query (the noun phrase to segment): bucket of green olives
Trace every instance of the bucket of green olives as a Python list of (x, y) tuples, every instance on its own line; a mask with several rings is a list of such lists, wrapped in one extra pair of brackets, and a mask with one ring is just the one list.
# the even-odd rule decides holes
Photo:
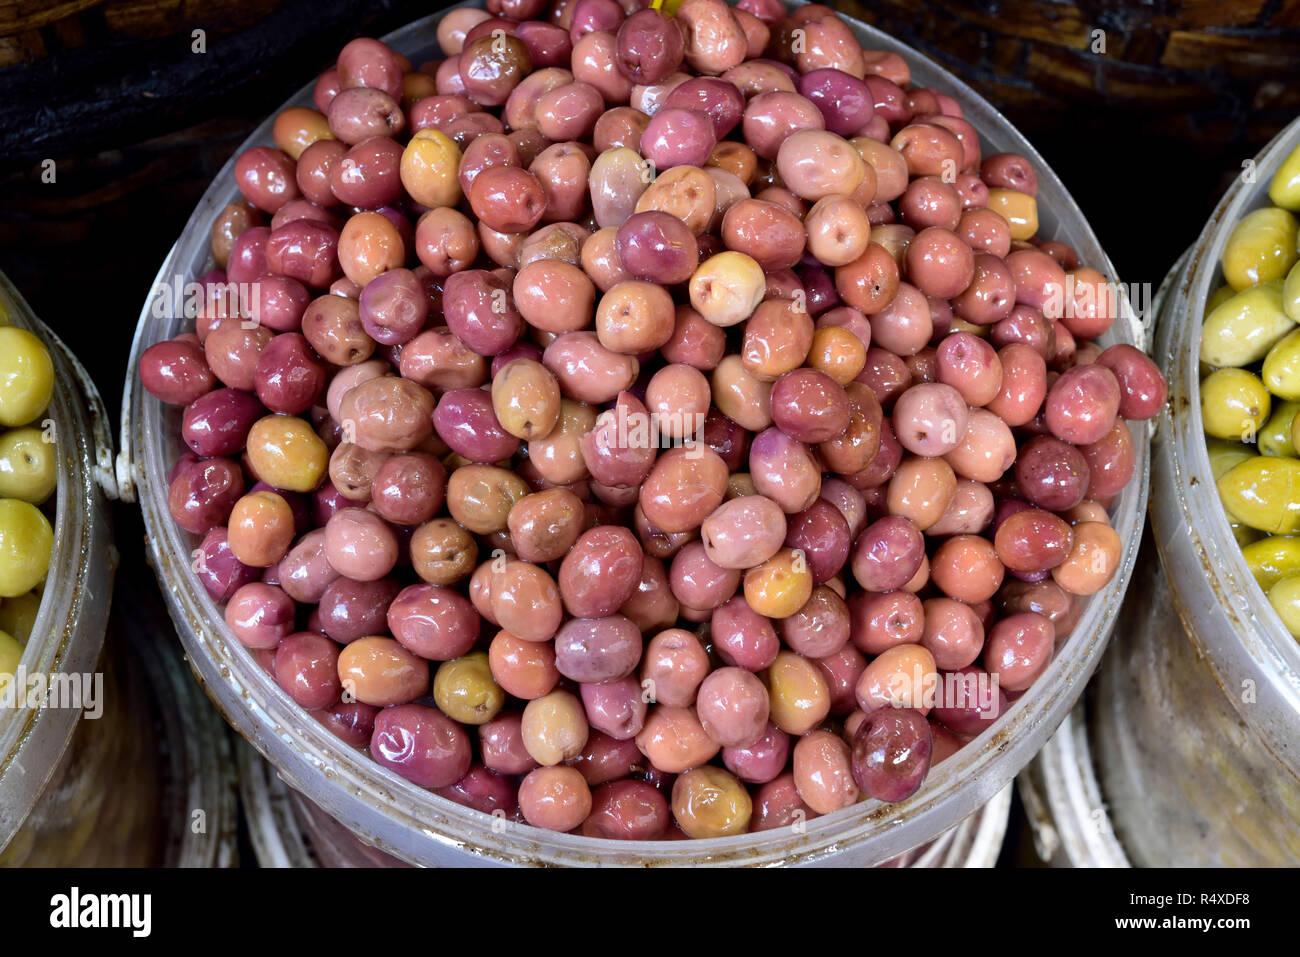
[(109, 669), (101, 663), (115, 564), (108, 500), (117, 493), (111, 477), (112, 454), (106, 414), (90, 380), (63, 344), (33, 316), (29, 307), (4, 276), (0, 274), (0, 769), (0, 849), (6, 853), (28, 829), (23, 828), (67, 753), (84, 714), (96, 710), (97, 687)]
[[(1297, 245), (1300, 223), (1300, 124), (1297, 120), (1263, 150), (1227, 192), (1184, 262), (1161, 312), (1154, 355), (1169, 379), (1170, 399), (1153, 439), (1152, 526), (1172, 595), (1168, 606), (1183, 620), (1187, 642), (1168, 618), (1150, 625), (1162, 638), (1155, 644), (1128, 628), (1107, 668), (1113, 734), (1102, 736), (1101, 760), (1109, 778), (1127, 782), (1132, 799), (1116, 799), (1115, 814), (1139, 864), (1300, 864), (1300, 610), (1300, 434), (1293, 433), (1300, 394), (1300, 278)], [(1147, 754), (1138, 746), (1142, 737), (1170, 739), (1178, 745)], [(1248, 821), (1234, 812), (1243, 804), (1252, 808)], [(1154, 589), (1148, 598), (1153, 607), (1163, 599)]]

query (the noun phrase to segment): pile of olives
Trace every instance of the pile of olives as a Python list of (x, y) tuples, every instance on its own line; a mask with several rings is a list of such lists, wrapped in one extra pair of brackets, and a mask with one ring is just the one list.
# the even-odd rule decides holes
[(53, 527), (42, 507), (49, 502), (57, 485), (57, 449), (53, 433), (43, 422), (54, 390), (54, 366), (48, 349), (35, 333), (11, 324), (5, 308), (0, 304), (0, 537), (0, 683), (15, 672), (40, 605), (40, 587), (47, 574), (53, 545)]
[(193, 330), (150, 345), (138, 363), (143, 387), (172, 408), (184, 450), (165, 478), (169, 512), (197, 546), (193, 570), (238, 640), (292, 700), (388, 770), (453, 802), (540, 828), (624, 840), (715, 838), (785, 827), (871, 799), (899, 802), (917, 791), (931, 768), (977, 737), (1041, 678), (1095, 596), (1120, 572), (1125, 544), (1108, 511), (1134, 474), (1142, 447), (1127, 423), (1155, 416), (1167, 395), (1158, 368), (1133, 345), (1098, 345), (1119, 313), (1107, 279), (1067, 245), (1039, 235), (1039, 174), (1027, 156), (982, 153), (979, 134), (952, 96), (916, 84), (899, 54), (863, 48), (848, 24), (819, 3), (788, 10), (777, 0), (681, 0), (668, 15), (637, 0), (488, 0), (488, 9), (452, 9), (435, 28), (442, 59), (417, 65), (373, 38), (352, 39), (314, 85), (313, 103), (278, 113), (269, 144), (246, 148), (232, 165), (240, 197), (216, 213)]
[(1300, 426), (1300, 226), (1300, 150), (1291, 152), (1269, 184), (1268, 196), (1272, 204), (1245, 215), (1232, 231), (1220, 263), (1225, 284), (1208, 298), (1199, 355), (1205, 372), (1201, 382), (1201, 409), (1213, 475), (1236, 538), (1254, 576), (1291, 634), (1300, 638)]

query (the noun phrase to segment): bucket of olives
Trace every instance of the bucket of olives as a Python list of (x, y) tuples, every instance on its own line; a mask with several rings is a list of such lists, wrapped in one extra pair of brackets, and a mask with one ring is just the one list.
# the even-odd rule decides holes
[[(602, 0), (553, 5), (528, 0), (506, 19), (465, 4), (377, 41), (361, 38), (252, 136), (211, 187), (158, 277), (198, 287), (190, 314), (151, 297), (138, 326), (122, 440), (126, 480), (139, 489), (155, 565), (192, 663), (237, 730), (313, 803), (383, 852), (415, 864), (886, 863), (937, 838), (994, 798), (1049, 736), (1097, 664), (1132, 567), (1145, 512), (1147, 428), (1159, 382), (1126, 299), (1098, 295), (1114, 273), (1080, 211), (1032, 147), (972, 90), (895, 40), (818, 5), (685, 0), (670, 14)], [(916, 674), (915, 698), (889, 691), (895, 677)]]
[[(366, 845), (307, 798), (287, 786), (274, 768), (245, 742), (238, 747), (240, 802), (258, 866), (277, 868), (312, 867), (405, 867), (405, 863)], [(892, 867), (943, 868), (989, 868), (995, 865), (1002, 850), (1011, 810), (1011, 790), (1009, 786), (953, 830), (887, 864)]]
[[(1300, 454), (1292, 428), (1300, 394), (1297, 354), (1300, 289), (1296, 220), (1300, 212), (1300, 120), (1266, 146), (1230, 188), (1184, 262), (1161, 314), (1155, 353), (1169, 380), (1170, 402), (1154, 439), (1152, 526), (1180, 617), (1199, 655), (1202, 689), (1184, 688), (1183, 705), (1203, 773), (1192, 773), (1182, 790), (1188, 802), (1137, 823), (1155, 846), (1170, 845), (1168, 861), (1185, 864), (1216, 863), (1222, 848), (1243, 844), (1242, 859), (1264, 863), (1297, 862), (1294, 844), (1268, 835), (1294, 834), (1300, 815), (1294, 798), (1300, 773), (1300, 549)], [(1206, 810), (1234, 804), (1216, 797), (1227, 782), (1211, 781), (1217, 755), (1239, 769), (1258, 805), (1258, 823), (1242, 829), (1231, 815)], [(1187, 841), (1167, 829), (1181, 821), (1186, 823)], [(1222, 833), (1222, 839), (1198, 842), (1191, 836)]]
[(105, 635), (115, 563), (108, 499), (115, 495), (107, 416), (87, 375), (64, 345), (35, 318), (17, 290), (0, 274), (0, 769), (0, 850), (12, 844), (40, 798), (54, 768), (64, 756), (85, 707), (94, 708), (93, 691)]

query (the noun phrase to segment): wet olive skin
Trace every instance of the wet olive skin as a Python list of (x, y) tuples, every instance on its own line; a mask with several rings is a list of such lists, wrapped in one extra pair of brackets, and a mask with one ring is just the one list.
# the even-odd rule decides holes
[[(316, 84), (313, 109), (289, 108), (275, 118), (272, 141), (236, 158), (239, 200), (212, 212), (213, 262), (193, 332), (151, 346), (140, 366), (146, 390), (176, 409), (187, 453), (168, 476), (168, 510), (200, 541), (198, 579), (290, 697), (389, 770), (464, 805), (535, 827), (609, 839), (708, 838), (784, 826), (870, 798), (901, 800), (921, 785), (927, 769), (988, 725), (963, 705), (881, 709), (890, 679), (917, 664), (924, 675), (990, 674), (1016, 696), (1032, 689), (1092, 595), (1117, 573), (1123, 548), (1105, 510), (1136, 472), (1140, 435), (1125, 422), (1157, 414), (1168, 393), (1156, 367), (1133, 347), (1095, 345), (1115, 310), (1085, 300), (1107, 280), (1051, 234), (1031, 160), (1007, 153), (986, 157), (958, 99), (913, 83), (903, 58), (863, 48), (840, 16), (817, 3), (789, 11), (772, 0), (682, 0), (669, 14), (628, 0), (489, 0), (488, 9), (451, 11), (436, 30), (443, 60), (417, 66), (373, 39), (350, 42)], [(221, 281), (261, 285), (261, 300), (242, 306)], [(1052, 292), (1068, 280), (1075, 292), (1062, 306)]]

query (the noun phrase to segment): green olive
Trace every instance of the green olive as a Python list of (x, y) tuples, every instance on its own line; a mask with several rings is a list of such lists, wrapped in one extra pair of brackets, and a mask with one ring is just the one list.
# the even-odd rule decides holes
[(1300, 638), (1300, 575), (1293, 575), (1280, 580), (1268, 589), (1268, 598), (1275, 611), (1293, 637)]
[(1270, 199), (1275, 205), (1288, 210), (1300, 210), (1300, 147), (1296, 147), (1288, 156), (1280, 166), (1270, 182), (1268, 193)]
[(32, 591), (19, 596), (0, 600), (0, 632), (5, 632), (25, 643), (31, 636), (43, 595), (38, 591)]
[(1270, 350), (1262, 364), (1261, 377), (1266, 386), (1275, 397), (1291, 401), (1300, 400), (1300, 329), (1294, 329), (1277, 342)]
[(1225, 279), (1234, 289), (1244, 290), (1264, 282), (1283, 279), (1297, 260), (1297, 237), (1300, 227), (1293, 215), (1284, 209), (1265, 208), (1251, 212), (1241, 219), (1230, 235), (1222, 257), (1222, 268)]
[(0, 497), (16, 498), (37, 505), (44, 504), (56, 487), (58, 474), (57, 451), (55, 444), (47, 440), (46, 432), (31, 427), (12, 430), (0, 437)]
[(1300, 402), (1288, 401), (1276, 404), (1269, 418), (1260, 431), (1257, 437), (1258, 452), (1265, 455), (1299, 458), (1292, 437), (1293, 422), (1300, 407)]
[(43, 342), (31, 332), (12, 326), (0, 327), (0, 426), (13, 427), (27, 425), (41, 415), (52, 398), (54, 386), (54, 368), (50, 355)]
[(1239, 442), (1210, 438), (1206, 441), (1213, 477), (1216, 482), (1228, 471), (1236, 465), (1253, 457), (1257, 454), (1255, 450)]
[(1253, 576), (1262, 589), (1266, 591), (1282, 578), (1292, 575), (1300, 574), (1300, 537), (1281, 535), (1267, 537), (1242, 547), (1242, 553)]
[(1246, 525), (1273, 534), (1293, 534), (1300, 530), (1300, 459), (1257, 456), (1232, 468), (1217, 483), (1221, 498), (1230, 515)]
[(1263, 359), (1274, 344), (1295, 327), (1296, 323), (1289, 318), (1282, 307), (1282, 283), (1273, 281), (1237, 293), (1210, 312), (1202, 328), (1200, 360), (1216, 368), (1245, 366)]
[(437, 705), (449, 717), (463, 724), (482, 725), (495, 718), (505, 704), (505, 692), (492, 677), (488, 655), (484, 652), (473, 652), (462, 657), (443, 662), (438, 669), (433, 682), (433, 694)]
[(15, 499), (0, 499), (0, 598), (16, 597), (31, 591), (45, 578), (50, 565), (53, 543), (53, 530), (47, 518), (31, 504)]
[(3, 692), (6, 686), (16, 672), (23, 653), (23, 645), (7, 632), (0, 631), (0, 692)]
[(1205, 433), (1218, 438), (1252, 443), (1271, 413), (1271, 398), (1268, 391), (1258, 377), (1245, 370), (1236, 368), (1224, 368), (1214, 372), (1201, 383), (1201, 407)]
[(1224, 284), (1217, 289), (1208, 297), (1203, 318), (1208, 316), (1214, 309), (1234, 296), (1236, 292), (1231, 286)]
[(1283, 283), (1281, 301), (1283, 310), (1292, 321), (1300, 322), (1300, 262), (1288, 272)]
[(1261, 532), (1234, 520), (1229, 515), (1229, 523), (1234, 539), (1240, 548), (1244, 548), (1267, 537)]

